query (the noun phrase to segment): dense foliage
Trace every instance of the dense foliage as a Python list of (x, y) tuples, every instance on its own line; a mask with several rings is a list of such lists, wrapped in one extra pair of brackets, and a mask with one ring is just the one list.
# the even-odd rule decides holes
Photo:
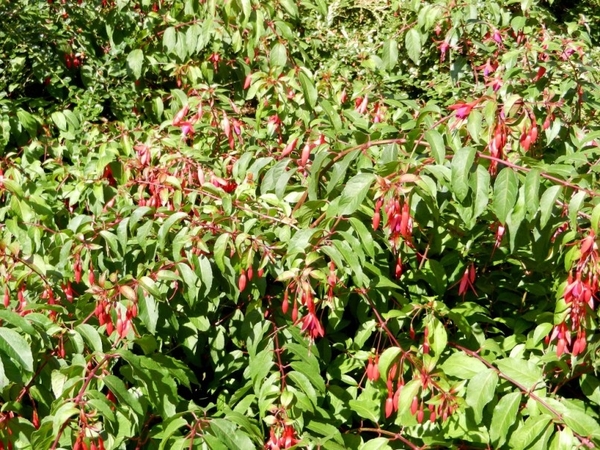
[(597, 309), (600, 271), (599, 231), (600, 79), (592, 2), (575, 11), (536, 1), (477, 1), (173, 0), (19, 0), (0, 3), (0, 305), (0, 448), (29, 449), (279, 449), (514, 448), (565, 449), (600, 446)]

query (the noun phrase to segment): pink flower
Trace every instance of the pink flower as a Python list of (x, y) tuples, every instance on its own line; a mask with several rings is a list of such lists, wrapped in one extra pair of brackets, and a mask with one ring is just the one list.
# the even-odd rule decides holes
[(495, 29), (493, 33), (493, 40), (498, 44), (502, 44), (503, 41), (502, 36), (499, 30)]
[(442, 41), (439, 46), (440, 56), (440, 61), (443, 62), (445, 61), (446, 54), (448, 51), (450, 47), (450, 45), (448, 42), (444, 41)]
[(496, 70), (496, 65), (491, 63), (489, 57), (485, 64), (482, 65), (477, 67), (477, 69), (482, 70), (483, 70), (484, 74), (484, 76), (488, 76)]
[(184, 121), (179, 124), (180, 129), (181, 127), (182, 133), (182, 139), (186, 138), (188, 134), (193, 135), (194, 131), (191, 123), (187, 121)]
[(468, 103), (460, 102), (456, 104), (449, 107), (450, 110), (452, 110), (456, 111), (455, 116), (460, 119), (464, 119), (467, 118), (471, 111), (474, 107), (476, 103), (475, 100), (474, 102)]

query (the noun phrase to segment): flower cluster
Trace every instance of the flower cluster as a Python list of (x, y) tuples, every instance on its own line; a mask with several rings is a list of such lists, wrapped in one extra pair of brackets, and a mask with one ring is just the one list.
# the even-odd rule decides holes
[[(492, 138), (490, 140), (488, 146), (491, 156), (500, 160), (504, 160), (504, 149), (507, 143), (508, 129), (505, 123), (504, 113), (502, 111), (497, 118), (497, 123), (494, 129)], [(498, 160), (492, 160), (488, 169), (491, 175), (496, 175)]]
[(399, 245), (402, 240), (410, 245), (412, 244), (412, 240), (413, 220), (411, 215), (410, 206), (407, 199), (403, 197), (395, 197), (391, 198), (384, 204), (381, 199), (377, 201), (373, 221), (373, 228), (377, 229), (380, 222), (380, 210), (383, 205), (387, 217), (387, 221), (385, 225), (389, 233), (393, 248), (398, 249)]
[(547, 339), (547, 343), (557, 340), (556, 349), (558, 357), (566, 352), (576, 356), (584, 352), (586, 347), (586, 334), (585, 323), (588, 316), (588, 312), (594, 309), (598, 291), (598, 275), (600, 271), (600, 258), (595, 233), (591, 230), (588, 235), (580, 241), (579, 250), (579, 258), (568, 277), (567, 283), (563, 293), (563, 298), (569, 309), (566, 318), (559, 324), (554, 327), (551, 334)]
[(290, 425), (283, 425), (283, 427), (271, 427), (270, 432), (270, 438), (265, 445), (265, 449), (274, 450), (287, 449), (292, 447), (296, 445), (299, 441), (297, 438), (295, 429)]
[[(433, 381), (430, 374), (423, 367), (417, 376), (422, 388), (421, 395), (417, 394), (412, 398), (410, 409), (411, 414), (416, 417), (418, 423), (423, 423), (425, 419), (425, 412), (427, 407), (429, 421), (433, 423), (440, 417), (444, 422), (458, 407), (455, 396), (452, 390), (446, 392), (441, 389)], [(388, 395), (385, 401), (385, 415), (388, 419), (393, 413), (398, 411), (400, 398), (402, 390), (405, 384), (402, 368), (402, 362), (398, 362), (390, 367), (386, 382)], [(425, 394), (429, 391), (432, 397), (426, 400)], [(436, 391), (437, 395), (433, 395)]]
[[(290, 291), (294, 291), (295, 296), (292, 300), (292, 320), (296, 323), (300, 323), (302, 331), (306, 333), (313, 340), (318, 337), (324, 337), (325, 331), (317, 314), (314, 294), (311, 285), (306, 277), (310, 274), (311, 270), (307, 269), (305, 272), (305, 278), (301, 278), (290, 283), (284, 292), (284, 296), (282, 304), (282, 312), (287, 315), (290, 300), (289, 295)], [(299, 317), (299, 305), (306, 307), (307, 312), (303, 316)], [(333, 288), (330, 284), (328, 288)], [(330, 274), (330, 282), (332, 278)]]

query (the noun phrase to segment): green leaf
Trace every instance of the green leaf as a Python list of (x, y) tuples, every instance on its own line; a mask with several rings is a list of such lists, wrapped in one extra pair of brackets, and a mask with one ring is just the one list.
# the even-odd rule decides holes
[(181, 262), (177, 266), (179, 272), (182, 278), (186, 285), (187, 289), (186, 296), (188, 301), (190, 305), (193, 305), (197, 299), (197, 294), (200, 281), (196, 273), (192, 270), (188, 264)]
[(593, 208), (591, 218), (591, 225), (596, 234), (600, 234), (600, 203)]
[(469, 191), (469, 183), (468, 185), (469, 175), (475, 158), (476, 150), (471, 147), (463, 147), (456, 152), (452, 160), (451, 183), (453, 192), (459, 201), (463, 201), (466, 197)]
[(255, 447), (249, 437), (235, 426), (235, 424), (227, 420), (215, 418), (210, 420), (210, 429), (215, 436), (231, 450), (250, 449)]
[(177, 35), (176, 28), (174, 27), (168, 27), (165, 31), (163, 35), (163, 46), (167, 49), (168, 53), (172, 53), (175, 48), (177, 43)]
[(13, 330), (5, 327), (0, 327), (0, 350), (13, 360), (20, 364), (23, 369), (28, 372), (33, 372), (33, 358), (31, 349), (28, 343), (20, 334)]
[(221, 233), (214, 243), (214, 259), (217, 266), (222, 273), (226, 272), (225, 264), (225, 260), (224, 260), (227, 247), (230, 237), (230, 233)]
[(431, 349), (433, 352), (435, 357), (439, 358), (446, 349), (448, 339), (447, 332), (443, 324), (437, 318), (433, 317), (427, 326), (430, 328), (429, 334), (430, 338)]
[(419, 390), (422, 388), (421, 379), (414, 379), (405, 384), (401, 391), (399, 400), (398, 405), (398, 420), (409, 419), (414, 421), (414, 417), (410, 410), (413, 398), (419, 394)]
[(119, 405), (123, 407), (130, 407), (137, 415), (144, 416), (144, 411), (139, 401), (132, 393), (128, 391), (125, 385), (121, 379), (113, 375), (106, 375), (102, 380), (105, 384), (115, 396), (119, 402)]
[[(557, 431), (554, 438), (550, 444), (549, 450), (571, 450), (580, 446), (581, 444), (578, 438), (574, 436), (573, 432), (569, 427), (565, 427), (562, 429)], [(544, 448), (539, 450), (545, 450)]]
[(509, 433), (508, 434), (509, 429), (516, 421), (522, 396), (520, 392), (512, 392), (503, 396), (494, 408), (490, 431), (490, 438), (495, 448), (499, 448), (503, 446)]
[(314, 366), (309, 363), (299, 361), (295, 361), (291, 363), (291, 367), (295, 370), (305, 375), (309, 379), (311, 383), (319, 392), (324, 393), (326, 390), (325, 382), (320, 374), (318, 368), (316, 371)]
[(349, 403), (350, 408), (359, 415), (359, 417), (369, 420), (374, 424), (378, 423), (378, 415), (376, 415), (374, 411), (377, 411), (379, 407), (374, 401), (365, 399), (359, 400), (350, 400)]
[(590, 374), (584, 374), (579, 380), (580, 386), (583, 393), (588, 398), (597, 405), (600, 405), (600, 380), (596, 377)]
[(483, 408), (495, 397), (495, 390), (498, 383), (498, 375), (494, 369), (489, 368), (484, 371), (474, 376), (469, 382), (466, 395), (466, 403), (473, 408), (475, 422), (479, 424), (482, 419)]
[(385, 70), (390, 71), (396, 66), (398, 59), (398, 43), (393, 39), (389, 39), (384, 42), (383, 47), (383, 53), (382, 60)]
[(173, 214), (166, 219), (159, 229), (157, 236), (160, 248), (164, 248), (166, 244), (166, 237), (170, 230), (174, 225), (177, 222), (188, 216), (188, 214), (180, 211)]
[(159, 450), (163, 450), (169, 443), (169, 439), (179, 430), (184, 427), (189, 426), (188, 422), (182, 417), (179, 415), (168, 419), (161, 436), (161, 441), (159, 446)]
[(481, 140), (483, 116), (478, 110), (472, 110), (468, 117), (467, 122), (467, 129), (474, 142), (479, 143)]
[(63, 113), (59, 111), (54, 111), (51, 115), (52, 120), (61, 131), (66, 131), (67, 129), (67, 122), (65, 117)]
[(589, 437), (594, 440), (597, 445), (600, 441), (600, 425), (596, 419), (590, 416), (583, 411), (571, 407), (565, 411), (562, 416), (566, 425), (572, 429), (573, 431), (581, 436)]
[(525, 187), (525, 202), (527, 210), (531, 219), (537, 214), (539, 207), (539, 193), (540, 179), (541, 177), (539, 169), (531, 169), (527, 174), (524, 185)]
[(255, 386), (255, 388), (258, 392), (256, 386), (266, 378), (270, 371), (273, 364), (273, 353), (272, 349), (268, 348), (256, 354), (254, 357), (250, 358), (248, 366), (248, 373), (250, 378)]
[(277, 42), (273, 47), (270, 52), (270, 65), (273, 67), (283, 67), (287, 62), (287, 51), (285, 46), (281, 43)]
[(363, 248), (366, 254), (372, 258), (376, 257), (375, 256), (375, 248), (373, 238), (371, 232), (365, 225), (362, 221), (355, 217), (350, 217), (349, 221), (359, 238)]
[(378, 367), (379, 369), (381, 379), (387, 380), (388, 371), (390, 367), (395, 361), (402, 351), (399, 347), (388, 347), (379, 357)]
[(311, 420), (306, 427), (308, 429), (316, 433), (321, 436), (324, 436), (326, 441), (332, 439), (336, 442), (342, 445), (345, 444), (339, 429), (331, 424), (325, 423), (315, 420)]
[(34, 336), (39, 336), (35, 329), (28, 320), (23, 317), (15, 312), (8, 310), (0, 310), (0, 320), (15, 326), (15, 328), (28, 334)]
[(349, 245), (347, 241), (334, 240), (333, 243), (335, 247), (343, 257), (347, 267), (351, 269), (356, 286), (363, 286), (366, 282), (362, 268), (362, 264), (359, 258), (359, 254)]
[(544, 228), (548, 222), (551, 216), (553, 210), (555, 206), (556, 201), (560, 193), (562, 186), (558, 185), (554, 185), (547, 189), (542, 196), (540, 202), (540, 227)]
[(317, 394), (309, 379), (305, 375), (300, 372), (296, 371), (289, 371), (286, 376), (290, 378), (294, 385), (307, 395), (307, 396), (314, 406), (317, 406), (318, 402)]
[(381, 437), (376, 438), (369, 440), (359, 447), (359, 450), (391, 450), (389, 443), (389, 439)]
[(520, 186), (518, 196), (516, 204), (508, 216), (506, 221), (510, 235), (510, 247), (511, 251), (514, 249), (516, 237), (519, 231), (521, 224), (525, 217), (526, 213), (524, 187)]
[(53, 427), (53, 434), (57, 435), (63, 427), (63, 424), (69, 420), (73, 416), (80, 412), (79, 408), (76, 406), (74, 402), (67, 402), (60, 407), (55, 413), (52, 421)]
[(577, 222), (578, 214), (581, 210), (584, 201), (587, 195), (586, 191), (579, 191), (572, 197), (568, 207), (568, 214), (571, 224), (571, 228), (576, 229), (577, 227)]
[(111, 251), (115, 256), (117, 256), (121, 254), (120, 252), (118, 239), (116, 235), (106, 230), (102, 230), (98, 233), (103, 237)]
[(298, 16), (298, 9), (296, 3), (292, 0), (280, 0), (280, 3), (290, 15), (294, 18)]
[(199, 266), (201, 277), (202, 283), (205, 287), (206, 294), (208, 294), (212, 288), (213, 278), (213, 274), (212, 267), (208, 258), (202, 255), (199, 258)]
[[(359, 173), (349, 180), (346, 184), (341, 194), (338, 206), (338, 209), (334, 215), (349, 215), (355, 212), (363, 202), (375, 178), (375, 175), (371, 173)], [(328, 211), (328, 216), (331, 216)]]
[(142, 276), (138, 281), (138, 283), (142, 288), (144, 291), (151, 295), (155, 297), (160, 297), (161, 295), (159, 290), (157, 289), (156, 284), (154, 280), (147, 276)]
[(127, 59), (127, 63), (129, 68), (136, 79), (139, 79), (141, 76), (144, 59), (144, 52), (140, 49), (135, 49), (128, 55)]
[(113, 413), (114, 404), (107, 399), (105, 395), (97, 391), (87, 391), (86, 395), (88, 398), (85, 405), (95, 409), (103, 415), (106, 421), (110, 422), (114, 422), (116, 420), (114, 411)]
[(493, 209), (499, 221), (504, 225), (516, 201), (518, 192), (518, 179), (512, 168), (506, 167), (500, 171), (495, 181), (494, 188)]
[(489, 201), (490, 173), (482, 165), (478, 165), (476, 171), (471, 176), (470, 181), (470, 185), (475, 195), (475, 198), (473, 204), (473, 217), (474, 219), (480, 216), (487, 208)]
[(156, 334), (156, 326), (158, 322), (159, 314), (158, 306), (154, 296), (149, 293), (145, 293), (139, 297), (138, 301), (139, 303), (139, 317), (142, 322), (148, 331), (152, 334)]
[(486, 370), (486, 365), (482, 362), (475, 358), (467, 355), (461, 352), (457, 352), (452, 354), (444, 363), (440, 365), (440, 368), (446, 375), (455, 377), (461, 379), (470, 379)]
[(542, 435), (544, 434), (545, 430), (552, 426), (552, 417), (546, 414), (542, 414), (537, 416), (532, 416), (527, 419), (524, 424), (511, 435), (509, 444), (512, 449), (523, 450), (529, 447), (533, 443), (539, 442)]
[(287, 253), (289, 255), (294, 255), (298, 253), (306, 253), (309, 248), (309, 244), (316, 231), (316, 230), (312, 228), (309, 228), (296, 231), (290, 240), (288, 244)]
[(528, 390), (536, 390), (545, 386), (543, 379), (543, 373), (542, 368), (535, 364), (534, 362), (512, 357), (501, 359), (496, 361), (496, 364), (502, 373), (521, 384)]
[(37, 133), (38, 123), (35, 116), (26, 111), (22, 109), (17, 109), (17, 116), (21, 125), (25, 128), (31, 138), (35, 137)]
[(299, 75), (299, 80), (306, 100), (309, 105), (314, 108), (317, 102), (318, 98), (318, 93), (313, 82), (304, 72), (305, 71), (300, 71), (298, 77)]
[(77, 326), (75, 330), (80, 333), (93, 351), (100, 353), (103, 351), (102, 340), (96, 328), (91, 325), (83, 323)]
[(435, 129), (431, 129), (426, 132), (424, 136), (430, 146), (432, 154), (437, 164), (443, 165), (445, 161), (445, 156), (446, 152), (444, 140), (442, 135)]
[(405, 46), (409, 57), (414, 63), (418, 65), (420, 60), (421, 52), (421, 37), (419, 32), (414, 28), (410, 28), (407, 32), (405, 36)]

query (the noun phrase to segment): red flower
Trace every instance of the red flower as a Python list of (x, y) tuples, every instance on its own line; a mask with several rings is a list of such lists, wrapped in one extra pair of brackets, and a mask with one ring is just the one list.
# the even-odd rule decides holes
[(314, 311), (309, 311), (302, 319), (302, 331), (308, 333), (311, 339), (315, 339), (317, 337), (324, 337), (324, 329)]
[(475, 269), (473, 264), (472, 264), (466, 268), (460, 281), (459, 288), (459, 295), (464, 296), (470, 288), (476, 296), (477, 293), (473, 285), (476, 278), (476, 274)]

